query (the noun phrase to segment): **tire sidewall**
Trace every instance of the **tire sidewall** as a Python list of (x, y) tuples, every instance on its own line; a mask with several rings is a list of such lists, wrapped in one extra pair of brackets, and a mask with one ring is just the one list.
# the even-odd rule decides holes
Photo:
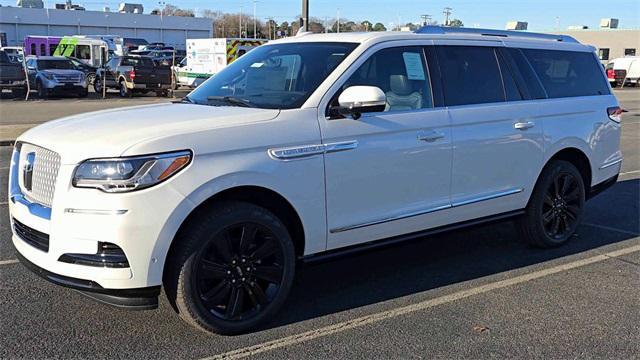
[[(179, 251), (178, 259), (172, 259), (178, 262), (179, 267), (176, 302), (175, 304), (180, 314), (188, 313), (202, 330), (228, 335), (243, 333), (267, 321), (281, 308), (289, 294), (293, 281), (295, 269), (295, 252), (292, 240), (284, 224), (274, 215), (267, 210), (249, 203), (234, 202), (218, 206), (211, 210), (212, 216), (205, 216), (206, 222), (195, 225), (194, 230), (189, 236), (176, 240), (183, 241), (183, 251)], [(258, 314), (250, 319), (238, 321), (230, 321), (217, 318), (206, 309), (202, 305), (196, 297), (199, 296), (194, 281), (199, 258), (199, 251), (208, 244), (209, 240), (214, 238), (218, 232), (243, 222), (253, 222), (268, 228), (277, 238), (284, 252), (283, 279), (280, 289), (270, 304)]]

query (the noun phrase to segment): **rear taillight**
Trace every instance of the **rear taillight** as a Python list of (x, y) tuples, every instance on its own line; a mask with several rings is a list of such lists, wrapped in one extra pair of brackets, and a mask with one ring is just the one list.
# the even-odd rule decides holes
[(622, 119), (622, 115), (628, 111), (617, 106), (615, 107), (609, 107), (607, 110), (608, 116), (611, 120), (615, 122), (620, 123)]
[(607, 77), (610, 79), (615, 79), (615, 71), (612, 69), (608, 69), (607, 72)]
[(133, 70), (128, 73), (128, 74), (131, 81), (135, 81), (134, 80), (136, 76), (135, 71)]

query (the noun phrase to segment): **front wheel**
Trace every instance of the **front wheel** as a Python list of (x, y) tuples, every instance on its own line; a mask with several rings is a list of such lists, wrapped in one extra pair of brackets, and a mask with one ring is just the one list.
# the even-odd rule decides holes
[(554, 161), (546, 166), (534, 190), (525, 214), (518, 222), (519, 228), (524, 240), (535, 246), (544, 248), (555, 247), (565, 244), (573, 236), (583, 217), (585, 201), (585, 187), (583, 179), (577, 168), (572, 164), (566, 161)]
[(289, 293), (293, 281), (295, 262), (295, 253), (292, 240), (284, 224), (273, 214), (264, 208), (244, 202), (224, 202), (199, 212), (187, 225), (176, 240), (176, 246), (172, 251), (165, 277), (164, 285), (169, 299), (184, 320), (205, 331), (228, 335), (242, 333), (267, 322), (280, 309)]
[(133, 94), (132, 90), (128, 89), (124, 81), (120, 81), (119, 86), (119, 93), (120, 97), (126, 98), (127, 97), (132, 97), (133, 95)]
[(99, 96), (102, 96), (103, 90), (102, 88), (103, 84), (102, 78), (99, 76), (97, 76), (94, 80), (93, 85), (95, 93), (99, 94)]
[(49, 92), (48, 90), (41, 81), (37, 81), (37, 89), (38, 97), (41, 99), (47, 99), (49, 96)]

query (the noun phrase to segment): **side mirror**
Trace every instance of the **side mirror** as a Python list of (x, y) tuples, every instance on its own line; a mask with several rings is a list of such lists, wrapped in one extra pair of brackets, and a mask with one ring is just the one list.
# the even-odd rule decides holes
[(356, 120), (360, 118), (362, 113), (375, 112), (383, 112), (386, 106), (386, 95), (380, 88), (373, 86), (353, 86), (344, 90), (338, 99), (339, 107), (336, 109), (339, 114), (352, 116)]
[(35, 71), (36, 69), (36, 68), (32, 66), (28, 66), (27, 69), (29, 71)]

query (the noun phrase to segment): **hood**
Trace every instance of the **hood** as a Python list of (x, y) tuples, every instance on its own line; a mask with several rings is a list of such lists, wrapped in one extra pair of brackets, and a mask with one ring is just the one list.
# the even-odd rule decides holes
[[(280, 110), (246, 108), (240, 107), (216, 107), (200, 105), (165, 103), (115, 109), (76, 115), (48, 122), (29, 130), (19, 137), (18, 141), (31, 143), (59, 153), (64, 164), (75, 164), (89, 158), (114, 157), (120, 156), (130, 147), (148, 141), (170, 136), (193, 133), (217, 128), (234, 126), (273, 119), (278, 116)], [(168, 151), (181, 149), (165, 149)]]

